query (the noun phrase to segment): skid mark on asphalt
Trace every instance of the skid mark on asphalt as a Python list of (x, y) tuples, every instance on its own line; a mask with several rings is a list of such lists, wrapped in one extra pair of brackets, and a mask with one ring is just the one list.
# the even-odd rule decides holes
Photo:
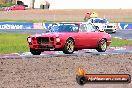
[(49, 57), (53, 57), (68, 56), (80, 56), (85, 54), (86, 55), (101, 55), (116, 54), (123, 54), (132, 53), (132, 46), (130, 47), (131, 46), (128, 46), (124, 47), (111, 47), (106, 50), (106, 52), (98, 52), (94, 49), (85, 49), (77, 51), (76, 51), (72, 54), (65, 54), (61, 51), (46, 51), (41, 53), (41, 55), (32, 55), (30, 52), (20, 53), (4, 54), (0, 54), (0, 58), (7, 59), (11, 59), (24, 58), (22, 59), (27, 58), (40, 58)]

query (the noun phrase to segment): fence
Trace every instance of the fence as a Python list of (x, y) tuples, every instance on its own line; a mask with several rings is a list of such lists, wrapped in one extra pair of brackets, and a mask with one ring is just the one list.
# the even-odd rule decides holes
[[(25, 22), (0, 22), (0, 29), (46, 29), (50, 27), (51, 26), (53, 26), (51, 25), (55, 23), (50, 22), (39, 23)], [(112, 24), (116, 24), (118, 30), (120, 30), (125, 29), (123, 30), (128, 29), (132, 29), (132, 23), (114, 23)]]
[(30, 22), (26, 23), (14, 22), (0, 22), (0, 29), (33, 29), (33, 23), (28, 23)]

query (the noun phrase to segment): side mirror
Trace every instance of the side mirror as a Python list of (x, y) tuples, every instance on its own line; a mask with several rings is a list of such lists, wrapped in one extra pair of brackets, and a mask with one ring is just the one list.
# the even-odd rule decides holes
[(51, 32), (48, 30), (46, 30), (46, 33)]

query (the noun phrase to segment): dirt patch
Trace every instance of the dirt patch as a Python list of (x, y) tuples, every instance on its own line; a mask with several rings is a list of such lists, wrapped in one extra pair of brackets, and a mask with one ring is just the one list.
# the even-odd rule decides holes
[(83, 21), (84, 15), (87, 11), (91, 11), (96, 12), (99, 14), (99, 17), (103, 17), (107, 18), (112, 22), (132, 22), (132, 10), (130, 9), (95, 9), (97, 10), (89, 9), (85, 9), (81, 10), (75, 9), (77, 10), (32, 10), (16, 11), (1, 11), (0, 14), (0, 20), (28, 20), (41, 21), (45, 21), (43, 20), (48, 21)]
[[(106, 55), (102, 56), (98, 55), (88, 55), (78, 56), (58, 57), (43, 58), (21, 59), (0, 59), (0, 88), (69, 88), (80, 88), (80, 85), (77, 84), (75, 79), (77, 71), (77, 67), (79, 66), (83, 66), (85, 70), (86, 68), (87, 73), (96, 74), (97, 73), (105, 74), (103, 73), (112, 74), (124, 74), (124, 73), (132, 75), (132, 54), (124, 54), (120, 55)], [(84, 88), (127, 88), (131, 88), (132, 84), (132, 83), (128, 84), (87, 84), (82, 87)]]

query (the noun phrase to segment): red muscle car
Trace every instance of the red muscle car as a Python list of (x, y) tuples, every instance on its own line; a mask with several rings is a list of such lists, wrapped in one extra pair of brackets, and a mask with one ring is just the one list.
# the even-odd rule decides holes
[(29, 36), (27, 39), (29, 45), (30, 51), (33, 55), (40, 55), (41, 53), (41, 52), (53, 50), (58, 51), (63, 51), (63, 53), (68, 54), (72, 54), (74, 51), (84, 49), (95, 49), (99, 52), (105, 52), (107, 48), (107, 46), (109, 46), (111, 42), (111, 35), (108, 34), (104, 32), (99, 32), (95, 27), (95, 26), (89, 23), (83, 22), (77, 23), (57, 23), (53, 25), (50, 28), (47, 33), (38, 34)]
[(6, 9), (6, 11), (15, 10), (25, 10), (25, 6), (23, 5), (14, 5)]

